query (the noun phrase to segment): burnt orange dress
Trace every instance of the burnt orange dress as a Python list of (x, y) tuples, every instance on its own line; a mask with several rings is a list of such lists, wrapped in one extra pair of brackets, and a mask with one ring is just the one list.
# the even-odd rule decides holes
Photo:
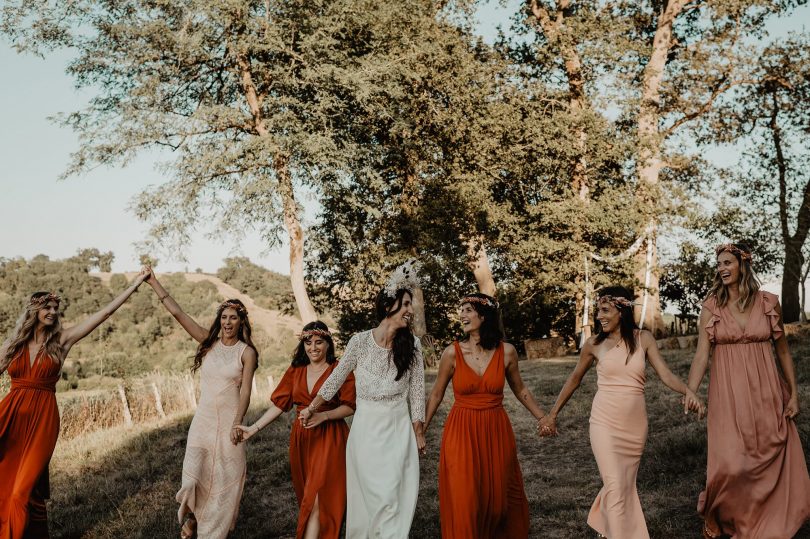
[(10, 364), (8, 370), (12, 382), (10, 392), (0, 403), (0, 539), (48, 538), (47, 519), (44, 500), (48, 497), (47, 467), (55, 447), (60, 427), (60, 420), (55, 395), (55, 387), (62, 366), (53, 360), (43, 351), (38, 354), (32, 367), (27, 346), (22, 351)]
[(526, 539), (529, 532), (529, 510), (512, 427), (502, 403), (505, 376), (503, 343), (498, 347), (483, 376), (479, 376), (465, 361), (459, 343), (455, 342), (456, 363), (452, 381), (455, 400), (445, 424), (440, 452), (439, 479), (440, 519), (443, 539)]
[(784, 408), (789, 398), (788, 388), (778, 372), (770, 341), (782, 338), (783, 332), (778, 323), (777, 296), (759, 291), (745, 328), (741, 328), (727, 307), (719, 308), (714, 297), (708, 299), (703, 305), (712, 315), (706, 330), (714, 348), (708, 392), (708, 454), (706, 490), (700, 494), (698, 509), (705, 521), (704, 534), (708, 537), (730, 536), (736, 539), (787, 539), (793, 537), (810, 514), (810, 479), (795, 422), (784, 417)]
[[(349, 430), (344, 418), (324, 422), (311, 429), (304, 429), (298, 419), (293, 422), (290, 441), (290, 463), (292, 480), (299, 506), (299, 513), (296, 538), (302, 538), (317, 495), (319, 504), (320, 539), (338, 539), (346, 508), (346, 446)], [(277, 407), (286, 412), (295, 407), (298, 412), (311, 403), (323, 383), (337, 366), (336, 362), (326, 368), (314, 385), (311, 392), (307, 389), (306, 366), (289, 367), (272, 395), (271, 400)], [(354, 375), (350, 374), (334, 398), (320, 406), (319, 412), (332, 410), (343, 404), (355, 409), (355, 390)]]

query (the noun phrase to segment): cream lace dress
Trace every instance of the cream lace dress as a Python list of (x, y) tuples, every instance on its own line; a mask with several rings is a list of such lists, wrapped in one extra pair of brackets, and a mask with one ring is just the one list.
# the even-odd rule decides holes
[(241, 357), (247, 345), (240, 341), (230, 347), (218, 340), (204, 357), (200, 371), (200, 400), (189, 430), (183, 467), (181, 488), (175, 498), (180, 504), (178, 516), (181, 522), (186, 513), (193, 512), (197, 521), (197, 535), (199, 539), (224, 539), (235, 524), (246, 476), (246, 459), (245, 444), (234, 445), (230, 439), (230, 431), (238, 409), (243, 366)]
[(354, 371), (357, 396), (357, 407), (352, 423), (347, 445), (347, 539), (385, 538), (396, 539), (408, 537), (415, 510), (419, 484), (419, 459), (412, 422), (425, 420), (424, 367), (420, 344), (416, 340), (416, 352), (413, 365), (399, 380), (395, 380), (397, 370), (389, 356), (390, 350), (379, 346), (369, 329), (352, 337), (340, 362), (328, 379), (323, 383), (318, 394), (327, 401), (332, 399), (350, 372)]

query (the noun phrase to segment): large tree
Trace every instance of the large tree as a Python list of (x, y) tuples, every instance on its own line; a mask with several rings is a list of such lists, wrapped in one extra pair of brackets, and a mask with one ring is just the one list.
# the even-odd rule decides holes
[(359, 110), (353, 105), (371, 90), (366, 74), (388, 69), (376, 62), (377, 49), (366, 42), (363, 30), (375, 3), (359, 1), (187, 1), (156, 3), (144, 0), (100, 3), (88, 0), (65, 3), (8, 2), (3, 8), (3, 30), (18, 50), (44, 53), (56, 48), (72, 49), (77, 57), (66, 69), (80, 87), (88, 88), (94, 96), (86, 109), (63, 116), (63, 123), (77, 130), (82, 144), (66, 174), (79, 174), (95, 166), (124, 163), (148, 149), (163, 149), (170, 180), (142, 194), (136, 202), (136, 214), (152, 223), (151, 234), (168, 251), (181, 253), (195, 224), (210, 222), (226, 237), (240, 236), (248, 225), (259, 230), (270, 246), (289, 240), (291, 282), (300, 314), (306, 322), (317, 316), (307, 294), (304, 269), (304, 231), (301, 221), (301, 189), (321, 190), (323, 178), (345, 169), (355, 150), (343, 135), (345, 119)]

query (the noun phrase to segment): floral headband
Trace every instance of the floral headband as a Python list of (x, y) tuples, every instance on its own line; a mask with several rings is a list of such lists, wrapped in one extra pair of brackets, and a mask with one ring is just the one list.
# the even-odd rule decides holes
[(461, 306), (465, 303), (477, 303), (485, 306), (491, 308), (497, 309), (499, 306), (498, 302), (492, 299), (488, 298), (484, 298), (477, 296), (464, 296), (460, 301)]
[(717, 257), (723, 252), (728, 252), (733, 254), (737, 256), (743, 260), (752, 261), (752, 254), (743, 250), (736, 246), (729, 243), (718, 245), (715, 249)]
[(331, 333), (327, 330), (318, 329), (303, 330), (299, 335), (299, 339), (302, 341), (314, 336), (326, 337), (331, 339), (332, 337)]
[(29, 306), (37, 307), (41, 307), (45, 305), (50, 301), (54, 301), (58, 304), (61, 303), (61, 297), (53, 293), (48, 292), (50, 293), (34, 298), (29, 301)]
[(233, 300), (227, 300), (218, 307), (220, 312), (227, 308), (232, 308), (240, 314), (247, 316), (248, 313), (245, 307), (241, 304)]
[(622, 307), (629, 307), (633, 306), (633, 302), (623, 297), (617, 296), (606, 295), (599, 297), (598, 302), (601, 303), (606, 302), (611, 304), (618, 309)]

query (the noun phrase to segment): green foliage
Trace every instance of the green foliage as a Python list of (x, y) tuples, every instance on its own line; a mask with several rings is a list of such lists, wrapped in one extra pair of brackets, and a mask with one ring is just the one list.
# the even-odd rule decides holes
[[(182, 372), (188, 370), (196, 345), (163, 307), (149, 287), (144, 284), (116, 313), (89, 336), (75, 345), (70, 353), (71, 367), (65, 370), (65, 384), (60, 384), (60, 389), (85, 388), (102, 383), (106, 378), (139, 376), (155, 370), (166, 372)], [(89, 274), (86, 257), (79, 256), (63, 260), (53, 260), (41, 255), (29, 260), (19, 259), (0, 259), (0, 330), (4, 339), (8, 336), (31, 292), (38, 290), (52, 290), (62, 296), (63, 322), (67, 327), (105, 306), (112, 298), (129, 285), (124, 274), (113, 274), (107, 286), (100, 278)], [(223, 301), (214, 284), (208, 281), (194, 282), (187, 280), (181, 273), (160, 276), (164, 286), (189, 315), (205, 327), (212, 323), (216, 305)], [(290, 331), (269, 335), (259, 328), (254, 328), (254, 341), (261, 351), (260, 362), (275, 372), (273, 365), (285, 364), (296, 342)], [(265, 286), (262, 290), (268, 303), (288, 301), (288, 295), (277, 299), (271, 295), (276, 285), (283, 291), (282, 277), (264, 270), (245, 259), (239, 259), (239, 268), (250, 268)], [(231, 259), (227, 271), (234, 271), (237, 279), (241, 272)], [(84, 382), (94, 379), (98, 380), (92, 384)]]
[(233, 257), (224, 259), (225, 265), (217, 271), (217, 276), (243, 293), (247, 294), (259, 305), (267, 309), (280, 311), (298, 316), (289, 277), (268, 270), (251, 262), (247, 257)]

